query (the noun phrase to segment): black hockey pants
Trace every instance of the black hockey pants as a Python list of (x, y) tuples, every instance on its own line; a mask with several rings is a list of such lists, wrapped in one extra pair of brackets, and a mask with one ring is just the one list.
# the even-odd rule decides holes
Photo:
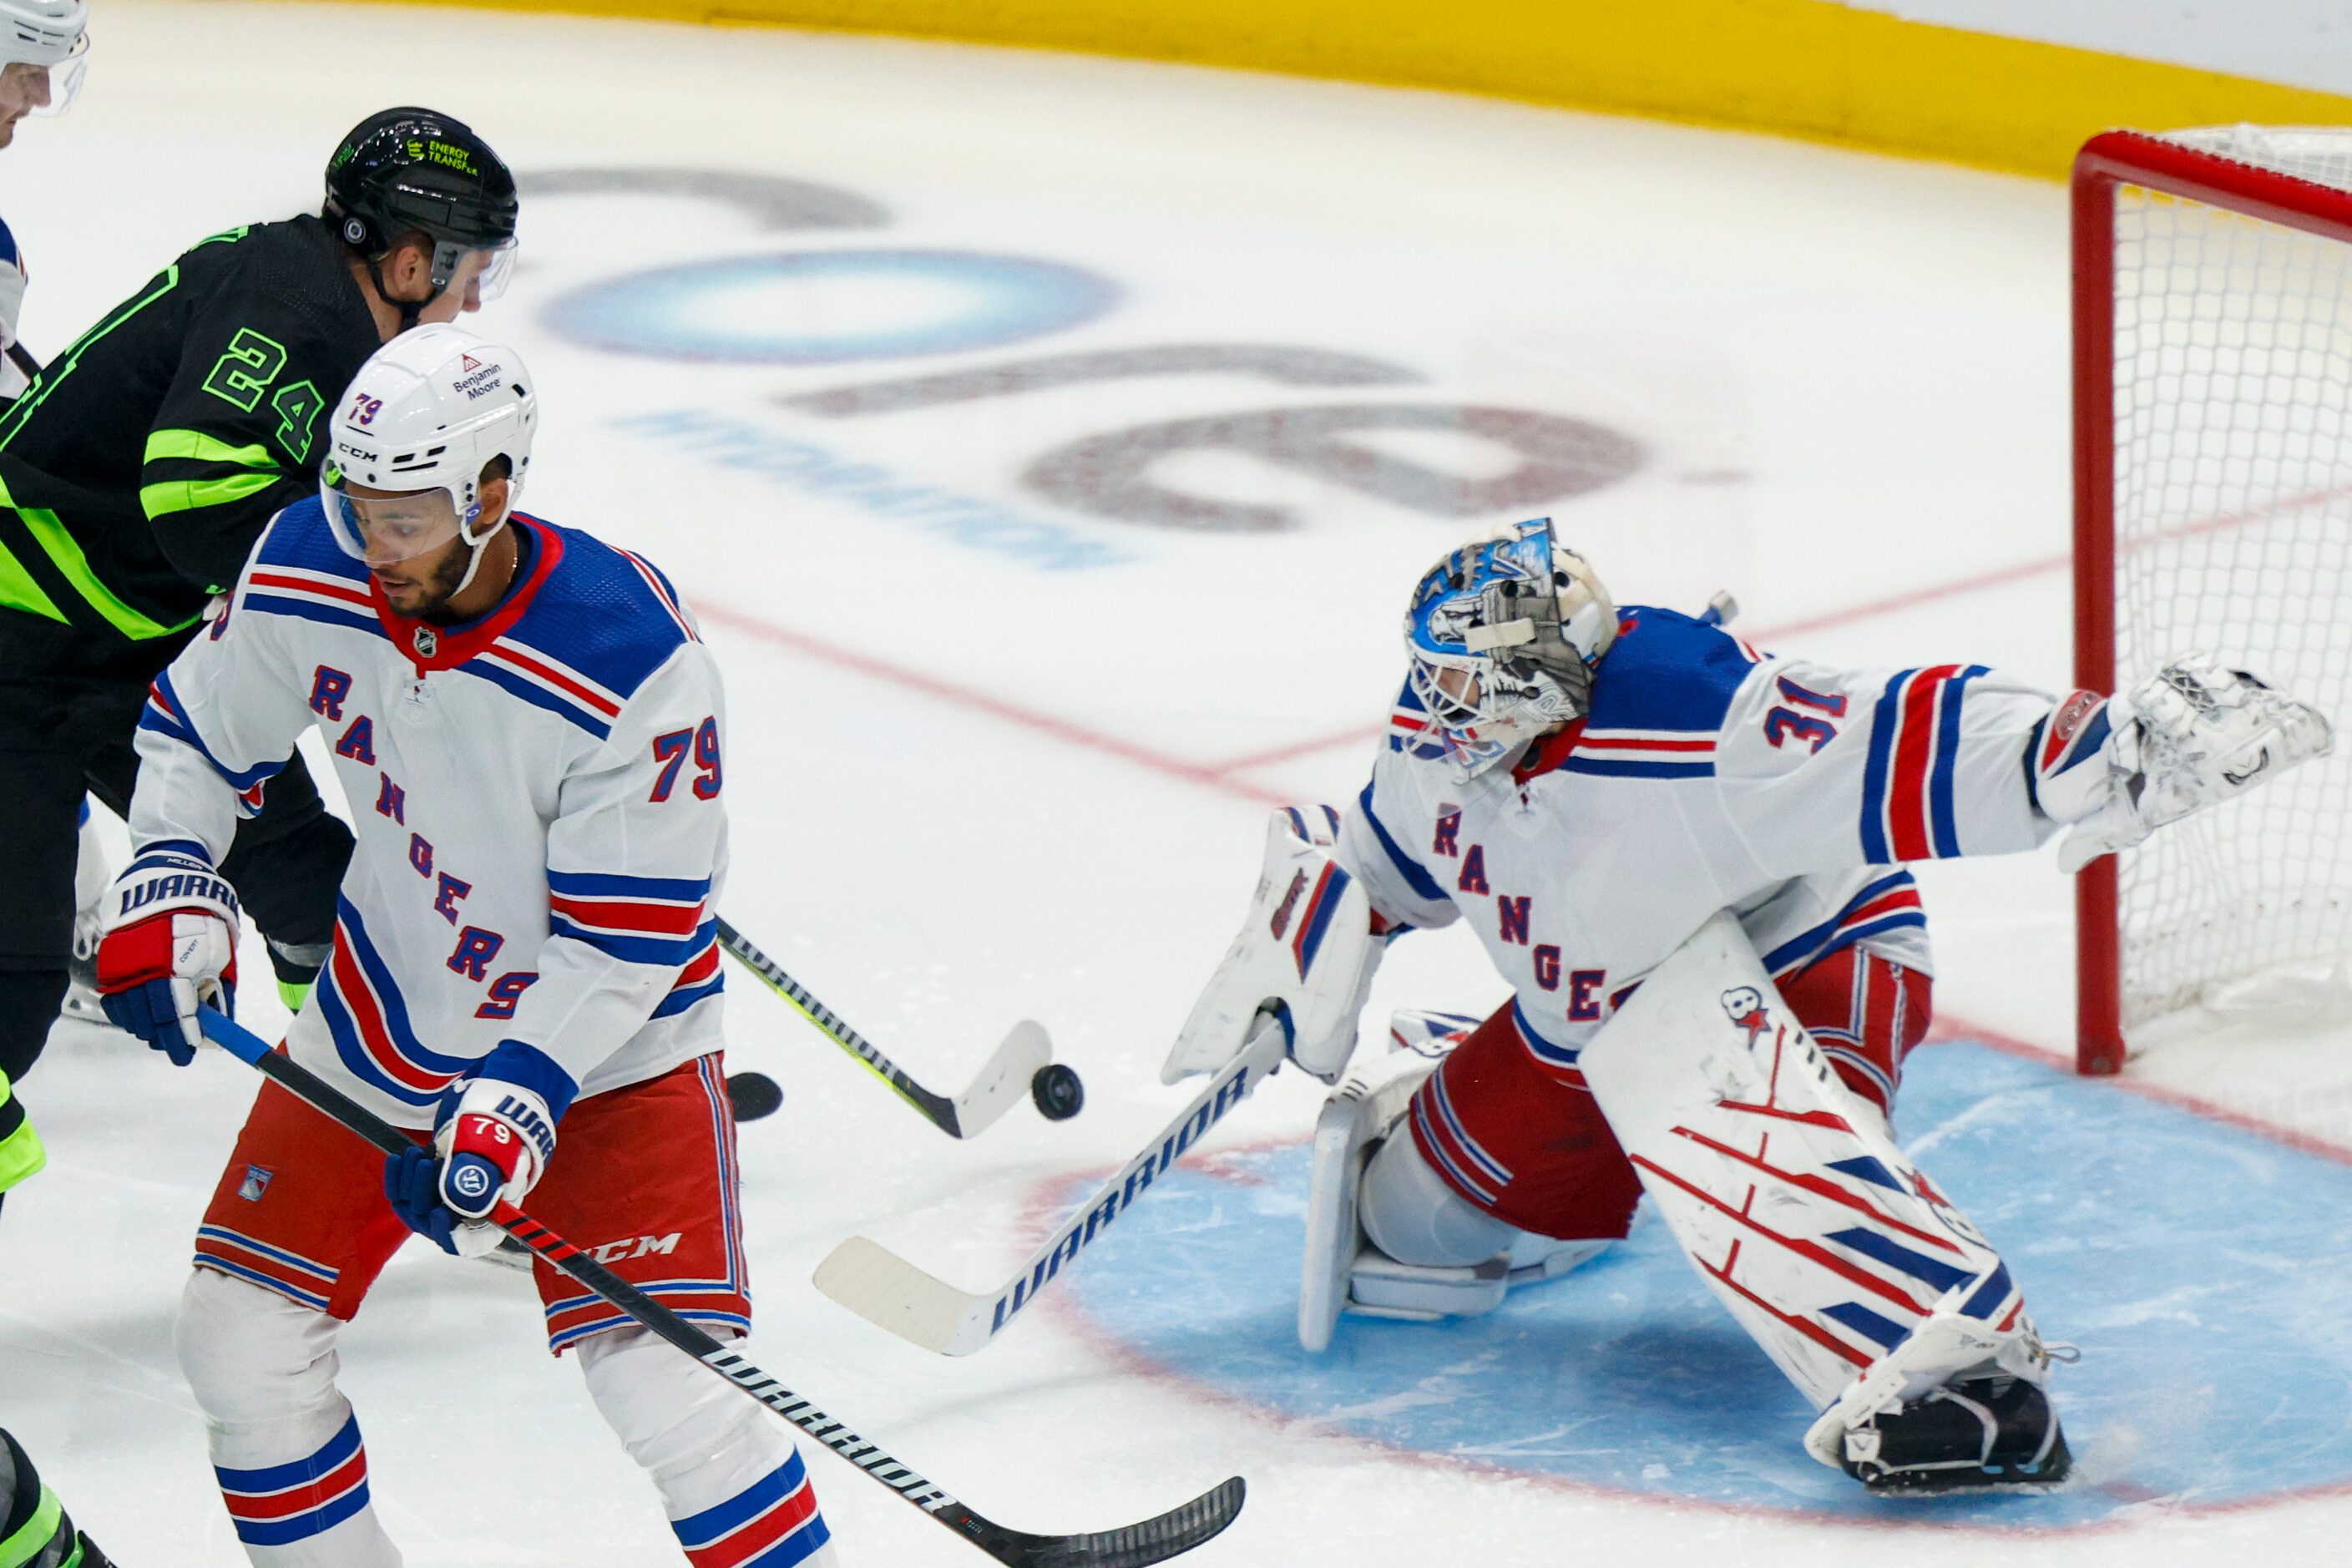
[[(49, 636), (49, 626), (25, 626), (29, 617), (0, 611), (0, 1071), (19, 1083), (38, 1056), (65, 993), (71, 946), (79, 808), (85, 791), (118, 815), (126, 814), (138, 771), (132, 736), (147, 691), (144, 677), (43, 675), (39, 667), (56, 669), (55, 647), (25, 647)], [(327, 812), (299, 755), (268, 784), (261, 814), (242, 825), (220, 868), (269, 942), (279, 980), (309, 984), (334, 931), (336, 895), (353, 845), (348, 827)]]

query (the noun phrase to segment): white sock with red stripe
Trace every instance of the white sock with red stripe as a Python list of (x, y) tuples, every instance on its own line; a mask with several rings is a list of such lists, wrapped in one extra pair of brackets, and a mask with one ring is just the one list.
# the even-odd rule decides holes
[(209, 1448), (226, 1507), (250, 1562), (268, 1568), (399, 1568), (403, 1559), (376, 1520), (371, 1502), (365, 1450), (352, 1409), (335, 1386), (338, 1321), (265, 1289), (207, 1268), (197, 1268), (184, 1289), (175, 1336), (180, 1361), (206, 1419)]
[(577, 1352), (591, 1394), (627, 1449), (656, 1482), (688, 1561), (698, 1568), (836, 1568), (827, 1530), (799, 1454), (775, 1418), (646, 1330), (633, 1328), (599, 1334), (579, 1342)]

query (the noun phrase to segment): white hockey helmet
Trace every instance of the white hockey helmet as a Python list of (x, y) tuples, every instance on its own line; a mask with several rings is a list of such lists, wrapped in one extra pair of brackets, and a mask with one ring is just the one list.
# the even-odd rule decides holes
[[(509, 462), (509, 509), (524, 482), (536, 421), (536, 401), (527, 371), (516, 351), (451, 324), (427, 324), (400, 334), (364, 363), (338, 405), (331, 425), (331, 453), (320, 475), (321, 499), (336, 539), (347, 553), (373, 566), (391, 566), (462, 538), (474, 554), (457, 591), (469, 582), (504, 513), (483, 521), (479, 490), (483, 469), (500, 457)], [(388, 495), (364, 498), (349, 493), (352, 484)]]
[(89, 41), (87, 31), (88, 0), (0, 0), (0, 63), (20, 63), (48, 68), (49, 102), (32, 110), (37, 116), (52, 117), (65, 113), (78, 94), (87, 66)]

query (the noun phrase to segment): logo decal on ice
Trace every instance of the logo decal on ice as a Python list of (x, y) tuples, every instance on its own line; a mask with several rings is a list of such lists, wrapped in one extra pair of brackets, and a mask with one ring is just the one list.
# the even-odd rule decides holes
[(246, 1201), (257, 1202), (263, 1197), (272, 1180), (274, 1173), (268, 1169), (256, 1165), (248, 1165), (246, 1173), (238, 1190), (238, 1195)]
[(432, 626), (421, 626), (415, 629), (413, 641), (415, 651), (420, 658), (429, 658), (435, 657), (437, 647), (437, 637)]
[(1721, 1003), (1728, 1017), (1747, 1031), (1749, 1045), (1753, 1046), (1758, 1037), (1772, 1026), (1761, 994), (1756, 988), (1742, 986), (1722, 993)]

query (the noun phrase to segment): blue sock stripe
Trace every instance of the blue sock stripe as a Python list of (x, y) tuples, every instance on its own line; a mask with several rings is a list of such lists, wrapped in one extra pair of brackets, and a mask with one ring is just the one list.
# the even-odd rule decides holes
[(371, 1500), (368, 1483), (363, 1480), (349, 1493), (310, 1513), (277, 1522), (237, 1521), (236, 1527), (239, 1542), (257, 1546), (286, 1545), (319, 1535), (348, 1520), (368, 1507)]
[(361, 1447), (361, 1436), (354, 1414), (325, 1445), (307, 1458), (285, 1464), (245, 1470), (217, 1466), (214, 1467), (222, 1490), (249, 1494), (272, 1492), (321, 1479), (343, 1464)]
[(796, 1448), (782, 1466), (751, 1485), (736, 1497), (703, 1511), (671, 1522), (679, 1542), (691, 1551), (735, 1530), (794, 1492), (805, 1479), (805, 1467)]

